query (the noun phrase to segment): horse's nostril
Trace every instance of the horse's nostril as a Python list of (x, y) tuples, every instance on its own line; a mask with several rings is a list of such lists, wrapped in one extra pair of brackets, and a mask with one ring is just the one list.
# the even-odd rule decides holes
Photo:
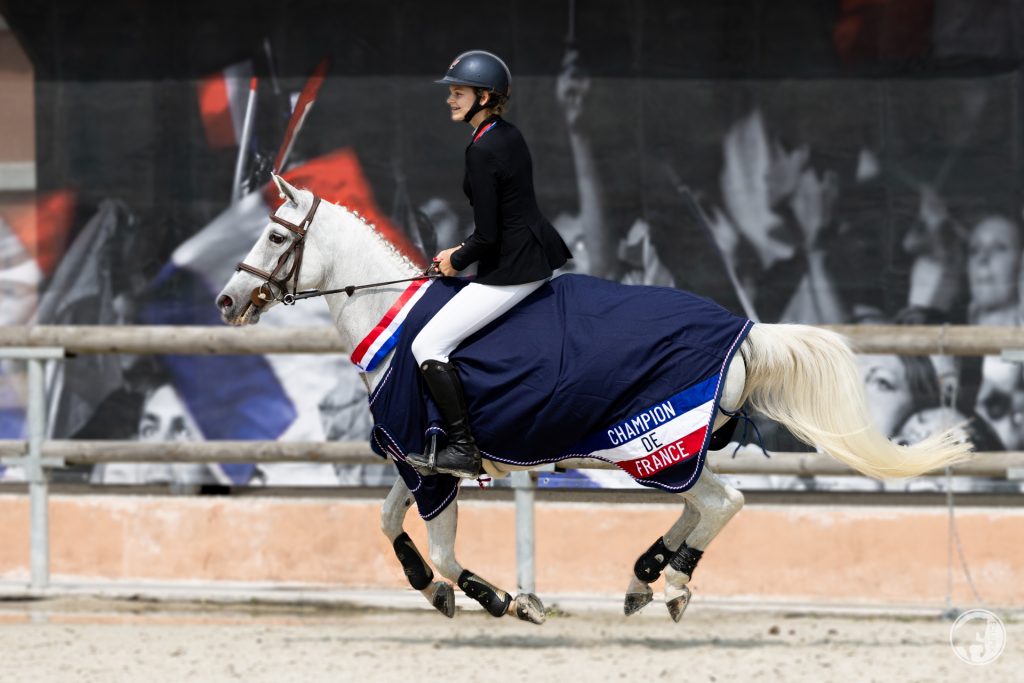
[(226, 295), (222, 295), (219, 300), (219, 306), (222, 308), (228, 308), (233, 305), (233, 301), (230, 296)]

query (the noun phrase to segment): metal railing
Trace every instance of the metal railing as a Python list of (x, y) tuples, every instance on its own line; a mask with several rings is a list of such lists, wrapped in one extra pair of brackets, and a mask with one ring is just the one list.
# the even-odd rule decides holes
[[(238, 328), (214, 326), (52, 326), (0, 326), (0, 347), (60, 347), (70, 354), (99, 353), (217, 355), (285, 353), (346, 353), (337, 332), (331, 327), (258, 327)], [(867, 354), (929, 355), (934, 354), (969, 356), (1000, 355), (1005, 349), (1024, 349), (1024, 327), (948, 325), (938, 326), (867, 325), (826, 325), (820, 327), (842, 333), (850, 339), (857, 352)]]
[[(334, 328), (249, 328), (150, 326), (36, 326), (32, 327), (0, 327), (0, 359), (24, 360), (28, 363), (27, 441), (0, 441), (0, 462), (23, 467), (30, 492), (30, 561), (32, 589), (43, 589), (49, 584), (48, 469), (69, 465), (126, 462), (250, 463), (295, 462), (367, 463), (380, 461), (365, 442), (311, 442), (221, 441), (146, 443), (135, 441), (46, 440), (44, 364), (79, 354), (112, 353), (139, 354), (210, 355), (345, 353)], [(950, 326), (823, 326), (848, 335), (858, 353), (921, 355), (1001, 355), (1017, 361), (1024, 346), (1024, 329), (1008, 327)], [(723, 474), (765, 474), (807, 476), (855, 474), (845, 465), (821, 453), (775, 453), (770, 461), (749, 450), (732, 457), (710, 458), (712, 469)], [(512, 473), (517, 522), (517, 571), (520, 590), (533, 591), (533, 523), (534, 481), (526, 471)], [(952, 470), (954, 474), (990, 477), (1018, 477), (1024, 470), (1024, 452), (983, 453)], [(614, 465), (590, 459), (572, 459), (558, 463), (562, 469), (615, 469)]]
[(45, 588), (49, 580), (48, 474), (45, 468), (62, 465), (61, 461), (43, 456), (42, 449), (45, 437), (46, 423), (44, 372), (44, 361), (65, 358), (64, 349), (44, 347), (10, 347), (0, 349), (0, 359), (26, 360), (27, 366), (28, 393), (26, 407), (26, 424), (28, 441), (23, 443), (24, 453), (3, 459), (4, 464), (22, 466), (29, 486), (30, 506), (30, 556), (31, 584), (34, 589)]

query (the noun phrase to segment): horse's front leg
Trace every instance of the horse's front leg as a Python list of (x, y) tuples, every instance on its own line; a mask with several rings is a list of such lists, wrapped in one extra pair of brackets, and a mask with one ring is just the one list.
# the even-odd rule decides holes
[(690, 500), (685, 502), (684, 510), (673, 526), (636, 560), (625, 597), (624, 612), (628, 616), (637, 612), (653, 600), (653, 592), (649, 584), (658, 579), (677, 551), (697, 525), (700, 518), (700, 512), (695, 503)]
[(420, 591), (432, 606), (449, 618), (453, 617), (455, 612), (454, 591), (450, 583), (441, 581), (433, 582), (433, 572), (403, 528), (403, 523), (407, 513), (413, 502), (412, 496), (403, 479), (399, 477), (385, 499), (381, 513), (381, 529), (391, 542), (394, 550), (412, 587)]
[(491, 616), (500, 617), (506, 614), (512, 614), (523, 620), (538, 624), (545, 622), (546, 614), (543, 605), (535, 595), (527, 593), (521, 594), (513, 599), (510, 594), (463, 567), (456, 561), (454, 548), (457, 526), (458, 509), (456, 500), (436, 517), (426, 522), (428, 534), (430, 558), (441, 575), (457, 584), (464, 593), (478, 602)]
[(687, 507), (694, 502), (701, 513), (697, 524), (671, 558), (665, 571), (665, 596), (667, 607), (674, 621), (679, 622), (689, 602), (690, 592), (688, 586), (697, 565), (708, 545), (743, 506), (744, 498), (741, 492), (727, 484), (706, 466), (702, 471), (697, 483), (683, 495), (687, 500)]

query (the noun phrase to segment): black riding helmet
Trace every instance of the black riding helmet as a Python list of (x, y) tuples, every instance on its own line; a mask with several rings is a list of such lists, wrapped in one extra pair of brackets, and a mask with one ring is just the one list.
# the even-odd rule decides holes
[[(492, 93), (491, 101), (486, 108), (497, 105), (509, 97), (511, 81), (511, 74), (505, 62), (492, 53), (481, 50), (471, 50), (458, 55), (449, 67), (444, 77), (434, 82), (446, 85), (461, 85), (484, 89)], [(463, 119), (467, 122), (484, 107), (480, 103), (479, 95), (474, 105)]]

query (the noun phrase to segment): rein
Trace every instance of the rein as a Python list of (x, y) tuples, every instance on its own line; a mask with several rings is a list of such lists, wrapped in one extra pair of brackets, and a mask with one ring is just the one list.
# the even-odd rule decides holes
[[(434, 262), (420, 275), (403, 279), (358, 285), (353, 285), (331, 290), (306, 290), (298, 292), (297, 287), (304, 248), (304, 241), (321, 200), (315, 195), (311, 207), (300, 224), (293, 224), (271, 213), (269, 219), (297, 235), (291, 245), (279, 258), (273, 270), (268, 272), (242, 262), (237, 263), (236, 271), (244, 271), (264, 280), (262, 284), (251, 291), (250, 300), (257, 309), (261, 309), (272, 301), (280, 301), (286, 305), (292, 305), (299, 300), (343, 292), (350, 297), (358, 290), (427, 279), (436, 279), (442, 276), (437, 269), (438, 264)], [(295, 256), (291, 269), (282, 279), (277, 276), (293, 252)], [(290, 282), (292, 292), (288, 292)], [(275, 287), (280, 294), (274, 292)]]
[(423, 280), (433, 280), (442, 276), (436, 272), (436, 264), (432, 263), (423, 274), (409, 278), (380, 282), (358, 285), (350, 285), (340, 288), (329, 290), (306, 290), (292, 294), (285, 294), (281, 300), (284, 305), (292, 305), (297, 301), (310, 298), (343, 292), (351, 297), (356, 290), (378, 287), (393, 284)]

